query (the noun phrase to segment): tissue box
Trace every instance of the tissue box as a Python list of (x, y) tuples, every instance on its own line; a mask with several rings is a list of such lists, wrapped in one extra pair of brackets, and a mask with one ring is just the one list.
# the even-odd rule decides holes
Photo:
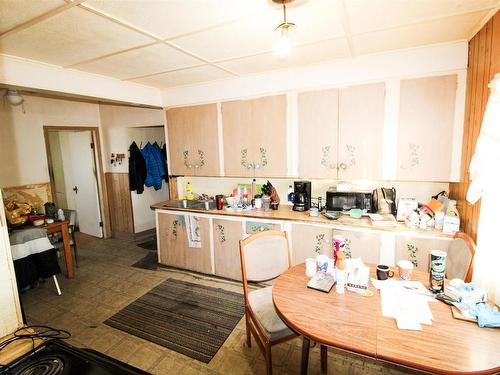
[(479, 288), (472, 291), (461, 291), (454, 287), (449, 285), (445, 285), (444, 291), (445, 295), (456, 300), (461, 303), (479, 303), (487, 301), (487, 293)]

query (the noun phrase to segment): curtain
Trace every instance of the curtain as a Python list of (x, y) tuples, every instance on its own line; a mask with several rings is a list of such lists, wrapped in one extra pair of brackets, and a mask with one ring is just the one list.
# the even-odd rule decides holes
[(481, 208), (478, 222), (477, 239), (477, 252), (475, 258), (473, 280), (482, 288), (488, 291), (488, 298), (500, 305), (500, 233), (499, 229), (500, 201), (499, 197), (500, 189), (500, 73), (497, 73), (488, 86), (491, 91), (487, 104), (479, 136), (477, 140), (475, 151), (470, 163), (469, 172), (471, 181), (467, 195), (467, 200), (472, 204), (481, 199)]

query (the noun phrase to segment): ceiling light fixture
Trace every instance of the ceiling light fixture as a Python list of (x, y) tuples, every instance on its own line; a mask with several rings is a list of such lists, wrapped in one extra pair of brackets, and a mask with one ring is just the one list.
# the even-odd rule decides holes
[(23, 96), (16, 90), (7, 90), (4, 96), (8, 103), (15, 106), (22, 104), (24, 100)]
[(292, 45), (291, 41), (289, 37), (289, 31), (295, 27), (295, 24), (287, 21), (286, 8), (286, 4), (291, 2), (294, 0), (272, 0), (273, 2), (281, 4), (283, 8), (283, 22), (276, 27), (275, 31), (278, 31), (280, 34), (274, 45), (275, 53), (280, 57), (284, 57), (289, 54), (291, 49)]

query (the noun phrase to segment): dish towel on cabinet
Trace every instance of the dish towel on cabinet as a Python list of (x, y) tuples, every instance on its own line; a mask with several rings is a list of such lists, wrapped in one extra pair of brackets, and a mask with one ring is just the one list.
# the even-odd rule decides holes
[(199, 218), (195, 216), (191, 215), (185, 215), (186, 231), (187, 231), (188, 245), (191, 248), (201, 248), (201, 239), (199, 223)]

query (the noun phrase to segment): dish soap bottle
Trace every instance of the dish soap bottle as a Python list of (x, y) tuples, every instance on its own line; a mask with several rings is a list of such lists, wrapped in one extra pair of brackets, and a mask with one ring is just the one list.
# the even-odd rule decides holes
[(185, 189), (185, 199), (189, 200), (193, 200), (193, 195), (192, 184), (191, 186), (190, 182), (187, 182)]
[(293, 185), (289, 185), (287, 192), (287, 204), (291, 206), (295, 205), (294, 204), (294, 196), (295, 196), (293, 187), (291, 186)]

